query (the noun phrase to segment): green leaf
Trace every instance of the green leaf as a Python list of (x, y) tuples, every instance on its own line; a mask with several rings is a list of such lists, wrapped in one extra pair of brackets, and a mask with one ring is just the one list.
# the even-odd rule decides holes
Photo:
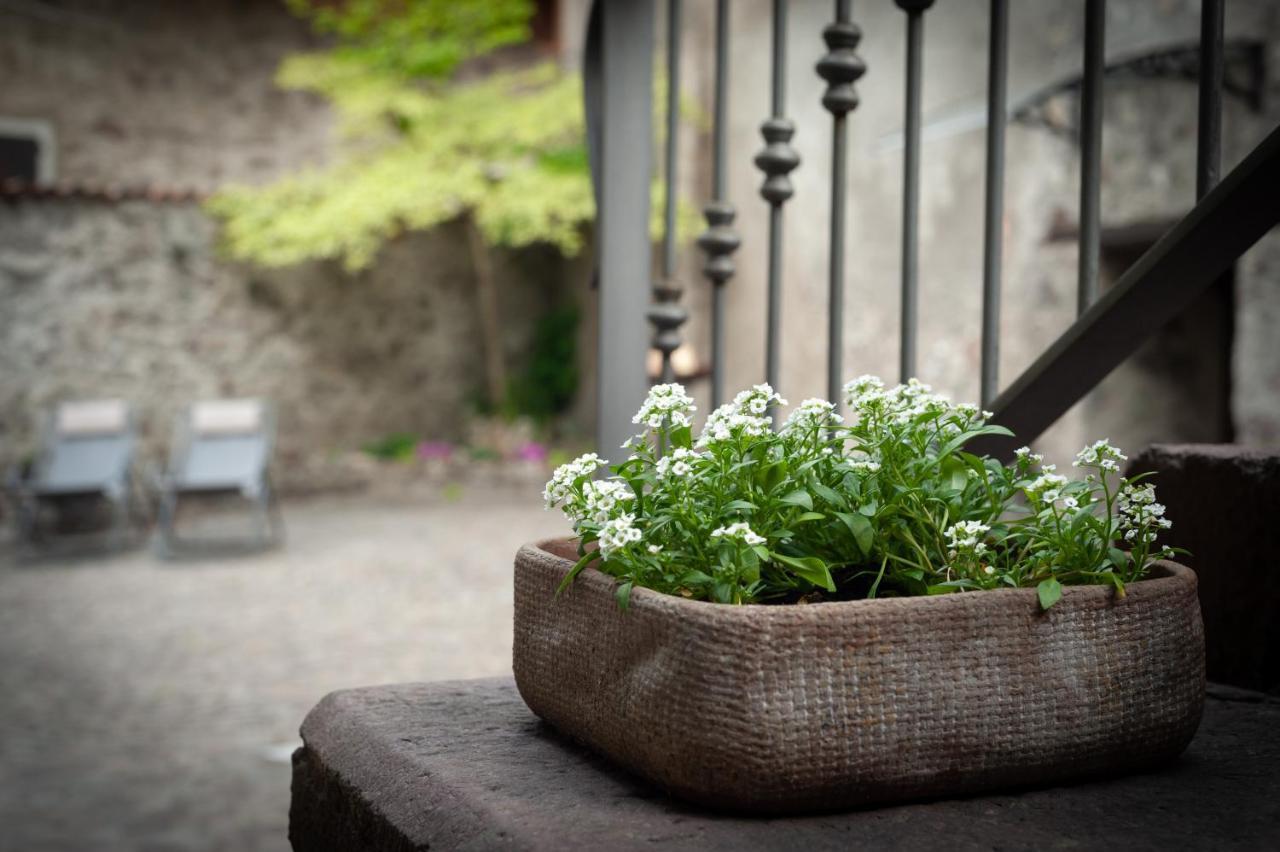
[(836, 506), (843, 507), (847, 504), (844, 499), (840, 494), (829, 487), (819, 482), (815, 482), (810, 486), (814, 493), (820, 497), (825, 501)]
[(734, 511), (738, 510), (745, 511), (753, 511), (758, 509), (757, 505), (746, 500), (737, 499), (725, 504), (724, 511)]
[(1005, 427), (994, 425), (987, 425), (979, 428), (963, 432), (953, 437), (941, 447), (938, 453), (938, 458), (944, 458), (969, 441), (976, 437), (984, 435), (999, 435), (1007, 437), (1014, 437), (1013, 433)]
[(1054, 605), (1061, 598), (1062, 592), (1062, 586), (1056, 578), (1051, 577), (1040, 582), (1037, 587), (1037, 593), (1041, 609), (1046, 611)]
[(571, 584), (578, 575), (591, 561), (599, 556), (599, 550), (592, 550), (580, 558), (562, 580), (558, 586), (555, 593), (557, 597)]
[(852, 513), (836, 512), (836, 516), (847, 526), (854, 538), (855, 542), (864, 557), (870, 556), (874, 540), (874, 529), (866, 516), (860, 513)]
[(960, 591), (959, 587), (955, 585), (939, 584), (926, 587), (926, 592), (929, 596), (948, 594), (954, 593)]
[(689, 449), (692, 447), (691, 429), (687, 426), (681, 426), (671, 430), (670, 434), (673, 447)]
[(618, 586), (614, 593), (615, 599), (619, 607), (625, 612), (629, 609), (630, 598), (633, 586), (632, 582), (628, 581)]
[(801, 523), (809, 521), (820, 520), (825, 519), (826, 515), (820, 512), (806, 512), (795, 518), (795, 523)]
[(877, 501), (873, 499), (859, 507), (858, 511), (863, 515), (867, 517), (874, 517), (877, 511), (878, 507)]
[(1122, 599), (1126, 596), (1126, 592), (1125, 585), (1122, 578), (1118, 574), (1112, 573), (1106, 574), (1115, 589), (1115, 596), (1117, 600)]
[(1127, 552), (1114, 547), (1108, 549), (1108, 558), (1112, 565), (1118, 570), (1123, 570), (1128, 567), (1130, 556)]
[(781, 498), (781, 502), (788, 504), (802, 507), (809, 510), (813, 510), (813, 505), (812, 498), (807, 491), (799, 489), (788, 494)]
[(688, 571), (681, 577), (680, 582), (685, 585), (706, 585), (712, 582), (713, 578), (705, 573), (696, 569)]
[(807, 557), (795, 557), (773, 552), (772, 560), (788, 567), (797, 575), (813, 584), (833, 593), (836, 589), (829, 568), (820, 558), (811, 556)]

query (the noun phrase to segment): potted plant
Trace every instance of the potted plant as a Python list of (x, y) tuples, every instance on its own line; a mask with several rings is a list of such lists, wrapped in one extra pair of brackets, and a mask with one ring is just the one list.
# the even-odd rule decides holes
[(848, 426), (826, 400), (806, 400), (775, 430), (770, 409), (786, 403), (764, 384), (712, 412), (695, 441), (692, 402), (679, 385), (656, 386), (635, 418), (645, 431), (628, 442), (629, 456), (609, 478), (595, 478), (605, 463), (592, 453), (557, 469), (544, 494), (572, 520), (576, 537), (525, 546), (516, 558), (514, 671), (521, 695), (533, 711), (557, 728), (679, 796), (716, 807), (778, 813), (833, 809), (1146, 768), (1180, 754), (1198, 727), (1203, 698), (1203, 640), (1194, 574), (1154, 542), (1168, 523), (1149, 483), (1120, 476), (1121, 452), (1103, 440), (1085, 448), (1075, 460), (1082, 476), (1071, 481), (1024, 447), (1009, 465), (965, 452), (966, 442), (982, 434), (1009, 434), (975, 406), (955, 405), (916, 381), (890, 389), (873, 376), (847, 384)]

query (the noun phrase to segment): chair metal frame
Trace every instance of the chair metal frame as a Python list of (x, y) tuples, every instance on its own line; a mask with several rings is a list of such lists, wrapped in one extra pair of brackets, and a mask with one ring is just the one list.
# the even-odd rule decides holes
[[(254, 399), (259, 408), (257, 428), (252, 431), (221, 433), (199, 433), (193, 423), (196, 406), (215, 400), (207, 400), (189, 405), (176, 416), (167, 469), (158, 478), (158, 538), (160, 554), (169, 559), (214, 548), (261, 550), (280, 545), (284, 537), (284, 530), (269, 469), (275, 442), (276, 420), (274, 406), (266, 400)], [(178, 510), (182, 496), (197, 494), (238, 494), (253, 504), (254, 531), (249, 539), (230, 539), (216, 542), (184, 539), (178, 535)], [(219, 441), (243, 441), (257, 438), (258, 462), (239, 474), (228, 473), (225, 477), (210, 476), (208, 471), (194, 478), (189, 474), (194, 452), (202, 445), (206, 448)]]
[[(106, 532), (106, 544), (110, 550), (123, 549), (132, 542), (131, 533), (140, 533), (146, 512), (135, 471), (137, 441), (137, 418), (132, 406), (124, 400), (109, 400), (124, 407), (124, 420), (118, 431), (72, 433), (60, 430), (59, 417), (61, 410), (76, 401), (66, 401), (43, 413), (38, 430), (38, 455), (32, 462), (15, 464), (6, 475), (5, 490), (11, 503), (17, 544), (25, 556), (35, 553), (41, 537), (40, 516), (43, 508), (77, 498), (104, 499), (111, 507), (111, 523)], [(113, 441), (116, 446), (101, 449), (97, 455), (108, 469), (101, 475), (66, 481), (67, 455), (75, 452), (77, 443), (83, 445), (93, 441)], [(97, 537), (96, 533), (75, 533), (65, 537)]]

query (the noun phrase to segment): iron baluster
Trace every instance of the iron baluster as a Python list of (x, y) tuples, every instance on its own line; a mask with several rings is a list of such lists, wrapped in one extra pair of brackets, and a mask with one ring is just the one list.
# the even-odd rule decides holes
[(907, 41), (904, 133), (901, 324), (900, 378), (903, 383), (917, 374), (916, 360), (918, 317), (918, 238), (919, 170), (923, 33), (923, 13), (932, 6), (934, 0), (897, 0), (897, 5), (907, 13)]
[(766, 381), (777, 390), (779, 386), (779, 355), (782, 254), (782, 205), (793, 195), (794, 189), (788, 176), (800, 163), (798, 153), (788, 144), (795, 131), (794, 124), (785, 118), (785, 56), (787, 0), (773, 0), (772, 65), (772, 115), (760, 128), (767, 146), (755, 157), (754, 163), (767, 175), (760, 191), (762, 196), (770, 205), (766, 355)]
[(1197, 137), (1197, 169), (1196, 192), (1197, 200), (1201, 199), (1219, 182), (1221, 153), (1221, 99), (1224, 77), (1223, 46), (1224, 18), (1224, 4), (1222, 0), (1202, 0), (1201, 14), (1199, 89)]
[(1100, 217), (1101, 141), (1103, 114), (1103, 79), (1105, 67), (1105, 34), (1106, 0), (1087, 0), (1085, 18), (1084, 69), (1082, 86), (1080, 143), (1081, 147), (1080, 229), (1078, 267), (1078, 315), (1083, 313), (1097, 297), (1100, 242)]
[(714, 410), (723, 400), (724, 332), (724, 285), (735, 271), (731, 255), (740, 246), (740, 238), (732, 227), (736, 210), (726, 199), (727, 102), (726, 89), (728, 77), (728, 0), (717, 0), (713, 124), (712, 200), (703, 209), (708, 228), (698, 237), (698, 245), (707, 253), (703, 271), (712, 284), (712, 311), (711, 324), (712, 352), (711, 405)]
[(824, 29), (823, 36), (829, 52), (817, 63), (816, 71), (828, 84), (822, 102), (833, 118), (832, 143), (832, 184), (830, 230), (828, 362), (828, 398), (834, 402), (839, 400), (842, 373), (844, 260), (847, 182), (847, 114), (858, 107), (859, 99), (853, 83), (865, 73), (865, 65), (855, 52), (862, 35), (860, 28), (851, 21), (851, 0), (835, 0), (836, 21)]
[(677, 199), (679, 73), (681, 15), (681, 0), (667, 0), (667, 78), (664, 230), (661, 277), (654, 287), (655, 302), (646, 313), (654, 328), (652, 346), (661, 352), (661, 382), (673, 381), (672, 354), (681, 344), (680, 327), (687, 321), (688, 311), (678, 302), (683, 290), (676, 279), (676, 221)]
[(989, 405), (996, 395), (998, 380), (1000, 295), (1003, 212), (1003, 184), (1007, 89), (1008, 23), (1008, 0), (991, 0), (990, 13), (984, 229), (984, 264), (983, 287), (981, 375), (980, 397), (983, 405)]

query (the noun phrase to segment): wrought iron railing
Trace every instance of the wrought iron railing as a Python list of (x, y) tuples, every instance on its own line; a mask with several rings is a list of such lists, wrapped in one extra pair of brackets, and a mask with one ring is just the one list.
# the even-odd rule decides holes
[[(1009, 0), (990, 0), (981, 333), (980, 392), (984, 405), (1025, 441), (1036, 437), (1216, 279), (1280, 219), (1280, 129), (1273, 132), (1219, 184), (1223, 65), (1223, 0), (1202, 0), (1199, 57), (1196, 206), (1099, 298), (1101, 147), (1106, 0), (1085, 0), (1080, 127), (1081, 163), (1077, 319), (1035, 362), (1001, 392), (998, 374), (1002, 236), (1009, 31)], [(596, 0), (591, 16), (585, 65), (589, 137), (600, 213), (597, 230), (601, 292), (598, 445), (610, 449), (632, 432), (627, 417), (646, 390), (645, 351), (650, 344), (662, 353), (662, 375), (668, 377), (686, 316), (675, 279), (675, 218), (681, 1), (667, 0), (666, 202), (661, 277), (650, 286), (647, 230), (652, 129), (650, 102), (654, 0)], [(865, 69), (856, 52), (863, 33), (852, 19), (850, 0), (834, 0), (834, 20), (822, 33), (828, 52), (817, 61), (816, 72), (827, 84), (822, 103), (832, 116), (832, 136), (827, 383), (830, 398), (838, 401), (842, 376), (848, 116), (859, 104), (854, 85)], [(754, 160), (765, 176), (759, 193), (769, 206), (765, 380), (780, 386), (783, 213), (799, 158), (789, 144), (795, 129), (785, 112), (787, 0), (772, 0), (771, 111), (760, 127), (765, 144)], [(698, 241), (707, 256), (703, 270), (712, 285), (711, 392), (713, 406), (723, 401), (725, 360), (724, 287), (734, 273), (733, 254), (739, 245), (725, 173), (730, 2), (716, 0), (711, 197), (705, 207), (707, 228)], [(917, 277), (922, 64), (925, 19), (933, 0), (895, 0), (906, 16), (906, 67), (902, 228), (900, 370), (903, 381), (916, 373)], [(639, 317), (647, 316), (655, 328), (652, 343), (645, 342)], [(1007, 453), (1012, 445), (989, 439), (984, 450)]]

